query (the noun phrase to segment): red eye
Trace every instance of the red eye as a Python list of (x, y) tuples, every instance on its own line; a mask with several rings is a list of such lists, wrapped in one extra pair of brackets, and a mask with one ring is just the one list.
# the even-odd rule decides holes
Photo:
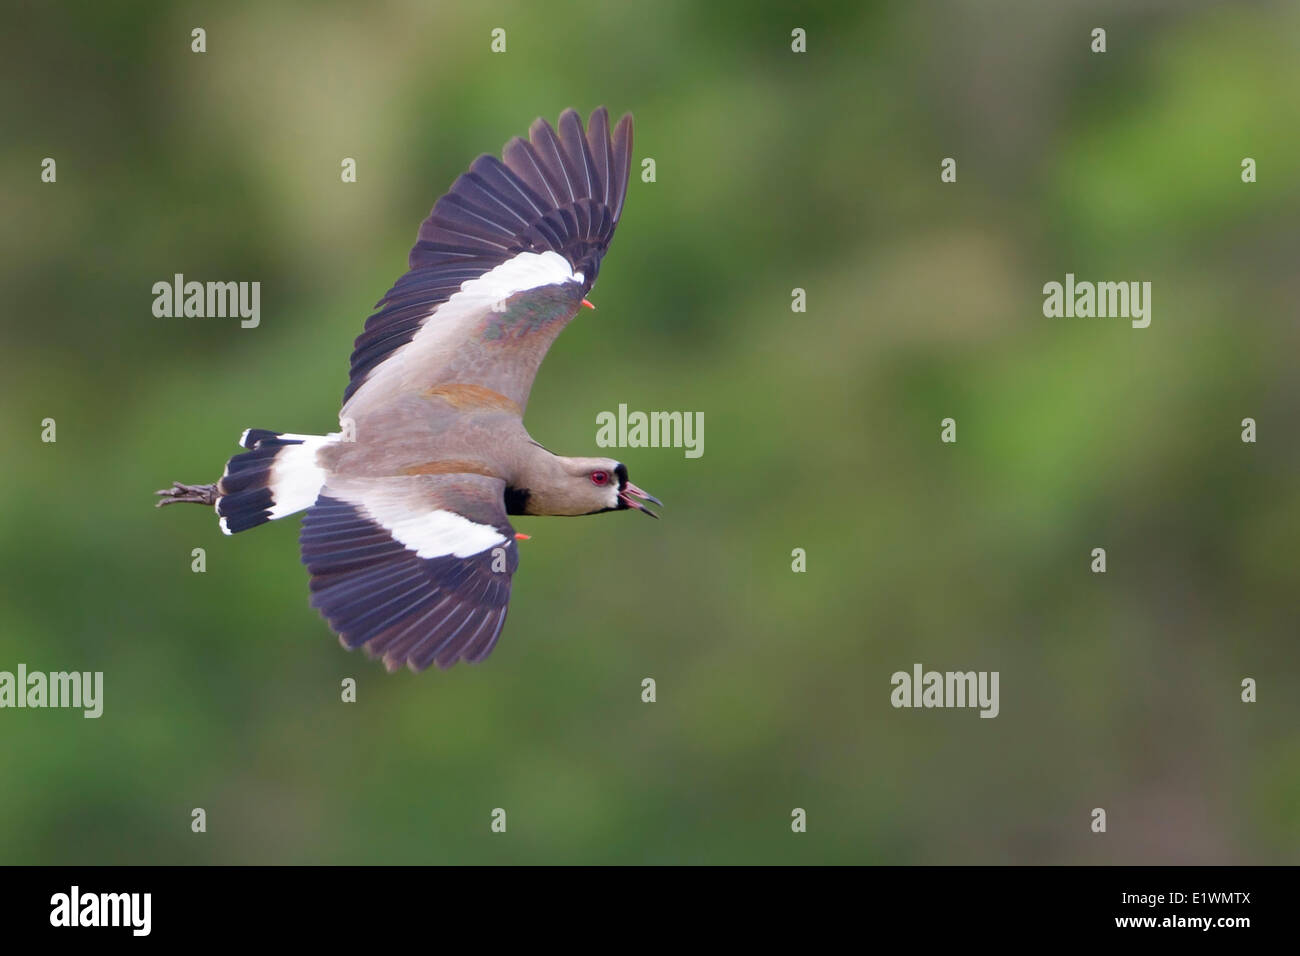
[(601, 486), (606, 485), (609, 479), (609, 476), (607, 472), (598, 470), (591, 473), (591, 481), (596, 485)]

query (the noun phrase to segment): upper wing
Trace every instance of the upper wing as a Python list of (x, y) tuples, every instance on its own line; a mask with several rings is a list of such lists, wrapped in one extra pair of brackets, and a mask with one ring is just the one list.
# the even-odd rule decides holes
[(557, 131), (541, 118), (532, 123), (529, 143), (517, 137), (504, 146), (503, 161), (482, 154), (433, 207), (409, 256), (410, 269), (386, 294), (356, 340), (342, 416), (354, 417), (400, 394), (443, 384), (470, 384), (493, 390), (523, 410), (538, 364), (591, 287), (622, 211), (631, 164), (632, 118), (626, 114), (611, 133), (605, 108), (594, 111), (585, 134), (578, 114), (570, 109), (561, 114)]
[(302, 559), (311, 573), (311, 601), (350, 649), (364, 645), (370, 656), (382, 656), (390, 671), (405, 663), (418, 672), (433, 663), (445, 669), (461, 659), (478, 663), (491, 652), (505, 622), (512, 576), (518, 565), (517, 545), (503, 505), (503, 480), (467, 474), (376, 478), (329, 478), (315, 505), (307, 511), (300, 535)]

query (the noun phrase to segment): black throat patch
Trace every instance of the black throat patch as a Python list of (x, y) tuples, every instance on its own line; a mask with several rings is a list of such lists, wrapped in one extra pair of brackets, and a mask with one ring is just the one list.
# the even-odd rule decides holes
[(526, 488), (516, 488), (507, 486), (504, 493), (504, 498), (507, 515), (523, 515), (527, 513), (526, 508), (530, 495), (530, 490)]

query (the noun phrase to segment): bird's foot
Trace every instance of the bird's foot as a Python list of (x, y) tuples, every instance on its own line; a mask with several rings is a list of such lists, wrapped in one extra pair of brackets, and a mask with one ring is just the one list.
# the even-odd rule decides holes
[(156, 494), (162, 498), (156, 503), (156, 507), (177, 503), (193, 503), (209, 505), (213, 505), (218, 497), (216, 484), (198, 485), (189, 485), (174, 481), (172, 488), (157, 491)]

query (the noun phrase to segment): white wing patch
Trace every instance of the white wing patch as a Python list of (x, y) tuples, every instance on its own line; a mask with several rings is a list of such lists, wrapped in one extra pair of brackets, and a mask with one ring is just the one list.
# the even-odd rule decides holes
[(377, 514), (371, 505), (361, 505), (361, 509), (388, 530), (394, 539), (421, 558), (442, 558), (449, 554), (457, 558), (467, 558), (498, 545), (506, 544), (506, 537), (489, 524), (478, 524), (453, 511), (426, 511), (418, 516), (404, 513), (402, 517), (393, 521), (394, 515)]
[(445, 510), (428, 511), (412, 514), (408, 507), (399, 502), (381, 500), (354, 502), (371, 518), (387, 530), (394, 539), (421, 558), (432, 558), (450, 555), (459, 558), (469, 557), (506, 542), (507, 538), (491, 525), (480, 524), (454, 512)]
[(379, 402), (400, 394), (426, 377), (429, 369), (451, 361), (464, 345), (467, 325), (478, 321), (497, 304), (518, 293), (545, 286), (586, 281), (583, 273), (574, 271), (568, 261), (559, 253), (549, 250), (541, 253), (523, 252), (474, 279), (466, 280), (448, 300), (434, 307), (428, 315), (437, 317), (425, 323), (407, 344), (398, 349), (369, 373), (368, 377), (347, 402), (340, 414), (346, 418), (351, 406), (364, 396), (367, 402)]
[(462, 283), (459, 292), (453, 295), (440, 309), (445, 310), (463, 296), (467, 298), (482, 297), (491, 303), (530, 289), (567, 282), (581, 282), (585, 279), (581, 272), (575, 273), (566, 259), (558, 253), (550, 250), (541, 253), (523, 252), (474, 279)]

